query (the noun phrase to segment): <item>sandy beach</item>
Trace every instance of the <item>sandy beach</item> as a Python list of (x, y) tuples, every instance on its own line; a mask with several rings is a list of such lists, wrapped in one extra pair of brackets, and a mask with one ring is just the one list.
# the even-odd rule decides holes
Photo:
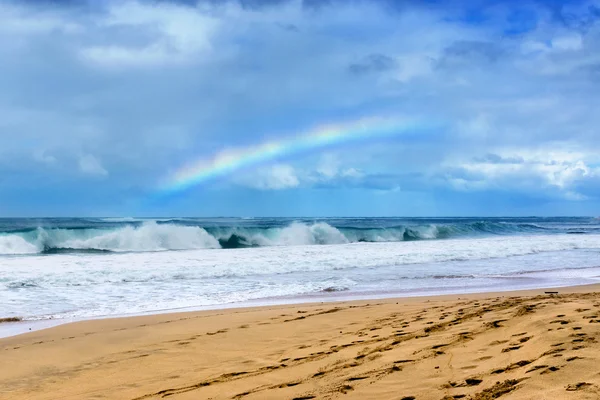
[(494, 399), (600, 399), (600, 285), (555, 289), (559, 294), (546, 294), (552, 289), (518, 292), (293, 305), (158, 315), (77, 322), (0, 340), (0, 399), (334, 399)]

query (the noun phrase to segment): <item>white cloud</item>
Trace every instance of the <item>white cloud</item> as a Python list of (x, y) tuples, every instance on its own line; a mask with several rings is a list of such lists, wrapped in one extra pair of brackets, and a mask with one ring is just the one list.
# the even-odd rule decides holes
[(56, 32), (71, 34), (81, 32), (82, 28), (80, 24), (68, 20), (65, 15), (47, 10), (32, 10), (8, 4), (0, 4), (0, 33), (17, 36), (24, 35), (41, 35)]
[[(383, 7), (377, 2), (326, 2), (317, 8), (306, 8), (300, 0), (246, 8), (235, 2), (157, 2), (110, 0), (92, 9), (16, 1), (0, 7), (0, 33), (9, 33), (0, 38), (0, 150), (3, 161), (25, 172), (29, 166), (17, 159), (34, 155), (37, 162), (61, 164), (73, 159), (82, 171), (101, 176), (110, 173), (110, 181), (152, 190), (165, 171), (176, 169), (190, 160), (210, 158), (224, 148), (237, 148), (279, 138), (276, 132), (293, 132), (302, 127), (362, 116), (396, 113), (414, 115), (415, 119), (442, 121), (441, 130), (329, 150), (337, 155), (321, 157), (318, 151), (300, 158), (249, 171), (233, 179), (236, 184), (267, 189), (344, 185), (430, 190), (439, 184), (467, 190), (516, 190), (520, 193), (551, 193), (574, 199), (594, 196), (591, 188), (598, 178), (596, 154), (600, 154), (598, 101), (600, 64), (600, 34), (597, 22), (571, 28), (541, 3), (529, 6), (537, 21), (517, 35), (505, 34), (513, 25), (498, 8), (482, 6), (490, 23), (473, 25), (462, 19), (461, 7), (447, 7), (444, 2), (424, 8), (416, 3)], [(523, 163), (472, 161), (491, 152), (507, 159), (522, 157)], [(587, 22), (587, 6), (573, 14)]]
[(308, 184), (333, 183), (337, 181), (357, 180), (363, 178), (365, 175), (359, 168), (343, 166), (344, 163), (338, 154), (330, 153), (325, 153), (320, 157), (316, 167), (313, 171), (308, 167), (303, 174), (303, 180)]
[(298, 187), (300, 183), (295, 170), (292, 166), (284, 164), (278, 164), (267, 167), (259, 168), (251, 172), (243, 174), (233, 179), (234, 183), (243, 186), (263, 190), (280, 190)]
[(313, 187), (321, 185), (329, 185), (334, 186), (344, 184), (350, 184), (359, 182), (365, 175), (362, 171), (356, 168), (342, 166), (342, 163), (336, 155), (329, 153), (321, 157), (316, 167), (307, 166), (301, 167), (296, 167), (289, 164), (276, 164), (257, 168), (234, 177), (231, 181), (236, 185), (263, 190), (279, 190), (300, 187)]
[(483, 138), (489, 135), (493, 130), (488, 116), (483, 113), (472, 117), (471, 116), (465, 120), (457, 121), (456, 127), (458, 136), (461, 136), (467, 139), (472, 138)]
[(111, 46), (93, 47), (84, 49), (82, 53), (85, 58), (98, 64), (103, 66), (114, 67), (149, 66), (154, 66), (169, 61), (168, 54), (162, 46), (154, 44), (149, 46), (137, 49), (118, 46)]
[(109, 172), (105, 169), (97, 158), (90, 154), (84, 154), (79, 157), (78, 163), (80, 171), (85, 174), (99, 176), (107, 176)]
[(360, 178), (364, 176), (365, 174), (361, 171), (355, 168), (348, 168), (341, 171), (340, 170), (340, 175), (341, 177), (350, 178)]
[(42, 150), (43, 151), (35, 151), (33, 155), (35, 161), (45, 164), (53, 164), (57, 162), (57, 158), (53, 156)]
[(338, 157), (331, 153), (326, 153), (321, 156), (317, 167), (316, 172), (326, 178), (331, 178), (335, 177), (338, 173), (340, 165), (340, 161)]
[(589, 167), (587, 160), (599, 162), (600, 158), (597, 154), (572, 151), (558, 151), (544, 148), (533, 151), (523, 150), (501, 150), (487, 157), (460, 163), (456, 160), (446, 166), (447, 171), (452, 171), (447, 174), (446, 181), (456, 190), (477, 191), (492, 189), (508, 191), (541, 193), (542, 191), (571, 200), (582, 200), (587, 199), (586, 195), (578, 192), (578, 187), (596, 179), (600, 177), (600, 167)]
[[(109, 7), (109, 16), (98, 21), (99, 28), (116, 31), (111, 40), (105, 44), (86, 47), (81, 52), (84, 58), (99, 65), (113, 67), (126, 67), (153, 66), (191, 61), (195, 57), (206, 58), (212, 48), (211, 39), (219, 25), (219, 21), (208, 13), (209, 9), (185, 7), (167, 3), (146, 3), (130, 0), (123, 3), (118, 3)], [(119, 33), (121, 29), (128, 29), (139, 32), (144, 32), (151, 38), (143, 43), (135, 45), (120, 44)]]
[(577, 34), (571, 34), (569, 35), (561, 36), (553, 39), (551, 43), (553, 48), (558, 50), (565, 51), (574, 51), (581, 50), (583, 46), (583, 41), (581, 35)]
[(400, 55), (397, 57), (399, 66), (396, 72), (396, 78), (401, 82), (407, 82), (415, 78), (422, 77), (433, 73), (433, 57), (435, 53), (430, 54), (414, 54)]

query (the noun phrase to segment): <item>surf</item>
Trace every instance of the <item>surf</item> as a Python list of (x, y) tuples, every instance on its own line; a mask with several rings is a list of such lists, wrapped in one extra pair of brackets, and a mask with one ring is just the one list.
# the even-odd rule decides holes
[(171, 218), (145, 219), (139, 218), (86, 219), (29, 221), (0, 225), (0, 255), (50, 255), (71, 253), (102, 254), (113, 252), (149, 252), (206, 249), (232, 249), (277, 246), (318, 245), (342, 245), (352, 243), (404, 242), (504, 235), (508, 236), (517, 235), (590, 234), (599, 232), (600, 226), (592, 221), (582, 221), (578, 224), (520, 220), (503, 220), (447, 219), (435, 220), (372, 219), (326, 219), (322, 220), (242, 219), (227, 218), (217, 219)]

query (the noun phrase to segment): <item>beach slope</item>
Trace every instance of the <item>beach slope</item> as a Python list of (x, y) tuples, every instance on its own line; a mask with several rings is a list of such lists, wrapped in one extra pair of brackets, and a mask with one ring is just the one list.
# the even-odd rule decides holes
[(294, 305), (159, 315), (80, 322), (0, 340), (0, 399), (313, 399), (478, 399), (600, 399), (600, 287), (594, 286), (547, 294), (543, 291), (330, 303)]

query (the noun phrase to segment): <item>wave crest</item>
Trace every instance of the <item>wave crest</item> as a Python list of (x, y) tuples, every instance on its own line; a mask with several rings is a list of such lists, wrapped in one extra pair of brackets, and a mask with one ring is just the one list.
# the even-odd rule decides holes
[(440, 224), (402, 225), (387, 227), (336, 227), (322, 221), (313, 223), (301, 222), (293, 222), (286, 226), (261, 225), (249, 226), (242, 224), (235, 226), (203, 226), (193, 225), (193, 221), (171, 219), (150, 221), (138, 221), (127, 225), (89, 228), (37, 228), (6, 232), (0, 235), (0, 254), (7, 255), (83, 253), (124, 252), (142, 252), (217, 248), (230, 249), (250, 247), (277, 246), (342, 244), (360, 242), (392, 242), (439, 239), (458, 237), (472, 237), (486, 235), (503, 235), (547, 232), (548, 228), (526, 223), (514, 224), (501, 222), (479, 221)]
[[(213, 248), (219, 248), (220, 246), (217, 240), (206, 232), (203, 228), (162, 224), (160, 225), (150, 221), (140, 227), (133, 227), (129, 226), (97, 236), (85, 239), (73, 239), (60, 243), (60, 247), (74, 249), (90, 249), (116, 251), (153, 251)], [(51, 247), (59, 247), (55, 245)]]
[(23, 236), (13, 234), (0, 237), (0, 254), (50, 254), (80, 252), (90, 253), (99, 252), (139, 252), (217, 248), (221, 247), (217, 239), (210, 235), (202, 227), (180, 226), (148, 222), (138, 227), (127, 226), (112, 230), (91, 229), (87, 230), (46, 229), (40, 228), (33, 232), (29, 232)]
[(39, 252), (39, 248), (34, 244), (30, 243), (24, 238), (18, 235), (13, 234), (13, 235), (0, 236), (0, 254), (7, 255), (30, 254), (34, 254)]

